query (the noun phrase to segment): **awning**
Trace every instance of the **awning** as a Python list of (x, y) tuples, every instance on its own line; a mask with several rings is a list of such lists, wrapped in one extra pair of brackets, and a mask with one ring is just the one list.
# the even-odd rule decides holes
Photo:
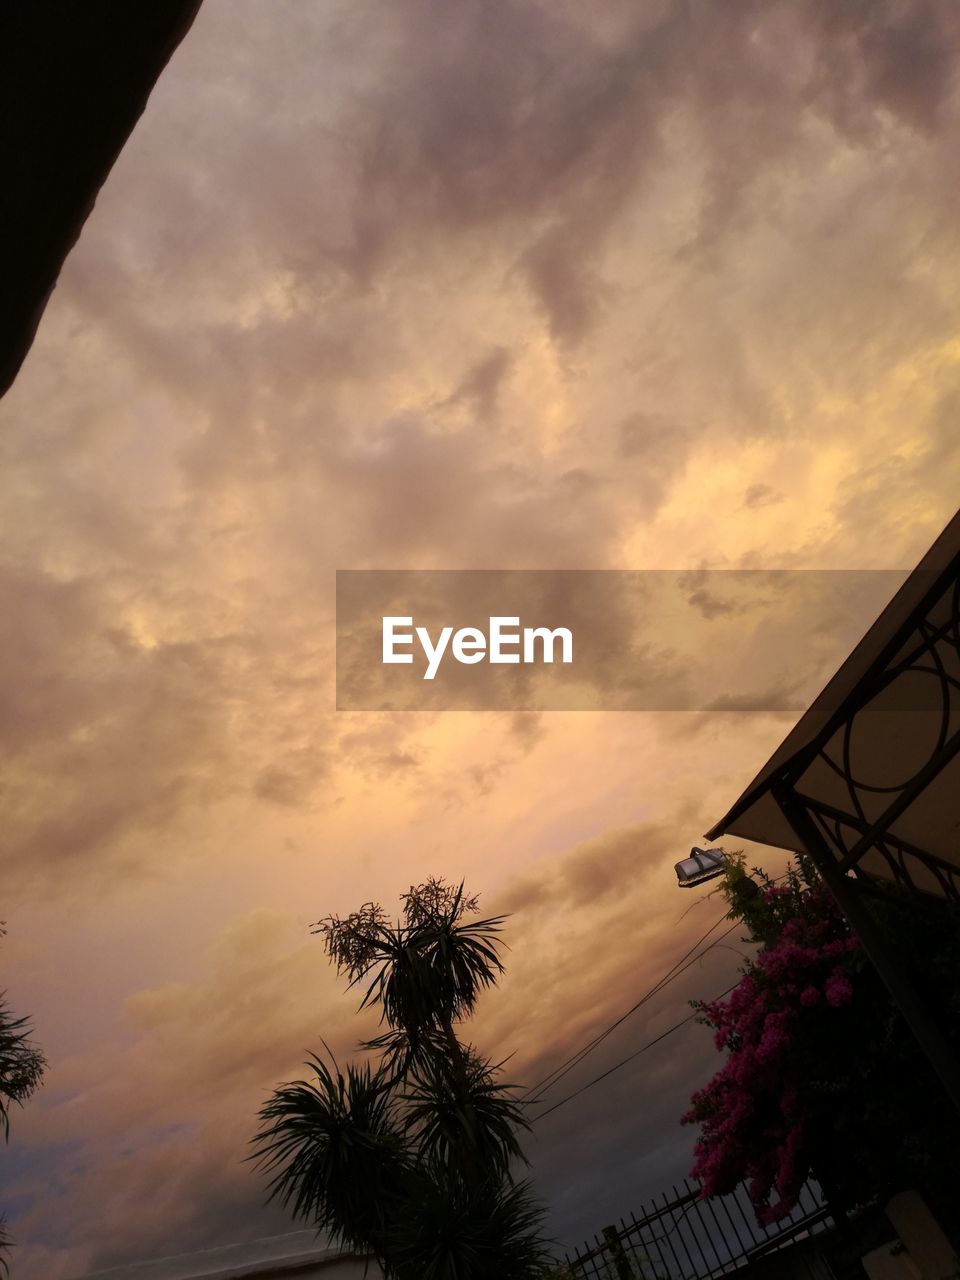
[(726, 834), (795, 851), (815, 843), (818, 862), (827, 849), (841, 870), (960, 899), (960, 511), (761, 771), (723, 818), (706, 835), (711, 842)]

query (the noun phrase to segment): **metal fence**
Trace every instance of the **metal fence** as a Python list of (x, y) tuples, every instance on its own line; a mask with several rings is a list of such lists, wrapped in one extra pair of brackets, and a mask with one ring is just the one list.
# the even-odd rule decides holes
[[(808, 1238), (835, 1224), (816, 1184), (807, 1182), (792, 1213), (766, 1229), (758, 1224), (744, 1184), (730, 1195), (703, 1199), (699, 1186), (684, 1179), (683, 1190), (673, 1187), (671, 1195), (665, 1192), (659, 1205), (656, 1198), (637, 1215), (609, 1226), (565, 1260), (574, 1280), (590, 1277), (605, 1280), (709, 1280), (734, 1271), (752, 1261)], [(829, 1271), (809, 1249), (798, 1251), (796, 1275), (812, 1277), (829, 1276)]]

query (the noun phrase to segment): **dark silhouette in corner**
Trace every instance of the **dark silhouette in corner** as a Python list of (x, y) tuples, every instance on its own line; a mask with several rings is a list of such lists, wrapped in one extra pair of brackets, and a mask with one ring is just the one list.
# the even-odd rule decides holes
[(147, 3), (111, 0), (10, 0), (0, 8), (0, 253), (0, 396), (9, 389), (27, 354), (65, 258), (77, 240), (100, 189), (143, 110), (157, 78), (196, 17), (202, 0), (151, 0)]

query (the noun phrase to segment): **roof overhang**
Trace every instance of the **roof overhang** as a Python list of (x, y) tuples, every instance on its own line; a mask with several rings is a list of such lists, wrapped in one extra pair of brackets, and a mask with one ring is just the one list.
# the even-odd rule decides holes
[[(786, 849), (830, 854), (842, 871), (903, 884), (919, 890), (960, 898), (960, 516), (958, 512), (870, 629), (730, 810), (706, 835), (711, 842), (726, 834)], [(815, 825), (795, 821), (799, 807)], [(817, 833), (814, 840), (797, 833), (801, 831)]]
[(158, 77), (195, 18), (202, 0), (83, 0), (83, 4), (55, 0), (21, 0), (0, 10), (0, 160), (5, 196), (0, 207), (0, 396), (10, 387), (28, 351), (65, 258), (77, 240), (102, 185), (141, 114)]

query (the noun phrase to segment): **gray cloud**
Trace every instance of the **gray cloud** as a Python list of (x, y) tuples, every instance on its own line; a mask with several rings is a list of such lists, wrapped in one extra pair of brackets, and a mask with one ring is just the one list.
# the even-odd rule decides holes
[[(318, 977), (317, 950), (244, 932), (223, 973), (198, 954), (225, 912), (318, 886), (335, 908), (466, 851), (498, 883), (489, 905), (512, 910), (508, 978), (481, 1010), (477, 1042), (511, 1053), (526, 1079), (551, 1068), (669, 967), (710, 919), (711, 906), (683, 921), (669, 866), (777, 744), (795, 692), (782, 670), (830, 670), (847, 650), (840, 619), (827, 618), (805, 652), (785, 610), (766, 650), (778, 717), (726, 712), (663, 721), (504, 715), (495, 720), (335, 718), (332, 708), (333, 570), (337, 567), (647, 567), (658, 564), (867, 565), (918, 555), (955, 506), (956, 66), (960, 13), (950, 0), (751, 0), (735, 6), (600, 4), (386, 2), (338, 9), (291, 0), (207, 0), (105, 189), (61, 280), (24, 373), (2, 406), (4, 548), (0, 744), (4, 748), (8, 906), (45, 922), (10, 978), (28, 980), (50, 1009), (85, 991), (82, 1033), (66, 1017), (50, 1081), (11, 1146), (23, 1280), (274, 1228), (240, 1159), (256, 1102), (327, 1031), (346, 1053), (356, 1034), (350, 1000)], [(716, 1060), (708, 1038), (692, 1028), (556, 1117), (535, 1143), (536, 1168), (564, 1231), (591, 1231), (682, 1171), (690, 1138), (674, 1121)], [(627, 1029), (596, 1070), (685, 1014), (683, 999), (727, 986), (728, 971), (708, 961)], [(98, 964), (130, 979), (130, 1020), (114, 1033), (115, 999), (97, 984)], [(83, 948), (53, 915), (59, 903), (112, 941)], [(705, 596), (715, 619), (750, 620)], [(737, 706), (736, 688), (720, 691), (714, 708)]]
[(510, 372), (513, 362), (512, 354), (505, 347), (495, 346), (486, 355), (470, 367), (454, 391), (443, 404), (454, 405), (465, 403), (472, 406), (481, 420), (488, 421), (496, 414), (501, 385)]

